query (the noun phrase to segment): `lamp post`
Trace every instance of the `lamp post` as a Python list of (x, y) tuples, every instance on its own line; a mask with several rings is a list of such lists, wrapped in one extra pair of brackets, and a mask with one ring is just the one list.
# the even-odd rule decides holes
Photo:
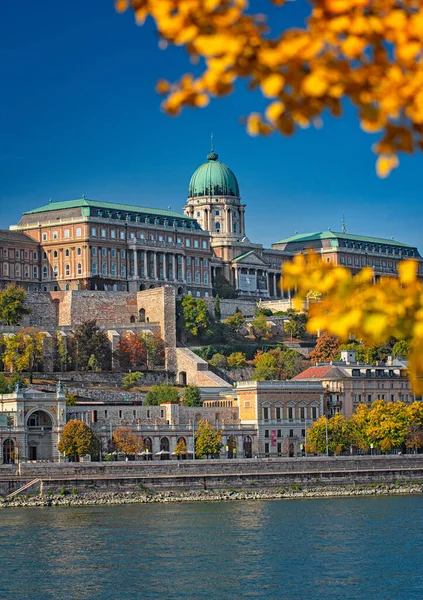
[(325, 430), (326, 444), (326, 456), (330, 455), (329, 454), (328, 447), (328, 419), (326, 414), (325, 426)]

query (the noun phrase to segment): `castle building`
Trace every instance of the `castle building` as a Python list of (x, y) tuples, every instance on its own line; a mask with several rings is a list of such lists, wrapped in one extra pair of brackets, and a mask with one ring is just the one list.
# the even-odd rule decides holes
[(246, 234), (245, 208), (236, 176), (230, 168), (218, 160), (218, 154), (212, 149), (205, 162), (197, 168), (190, 180), (187, 200), (182, 213), (133, 205), (96, 201), (85, 198), (60, 202), (52, 202), (24, 213), (18, 224), (10, 227), (10, 231), (0, 231), (0, 287), (16, 283), (29, 290), (58, 291), (85, 289), (133, 292), (171, 284), (178, 295), (191, 294), (196, 297), (210, 297), (215, 279), (222, 276), (230, 283), (239, 297), (268, 299), (289, 298), (289, 291), (283, 289), (281, 266), (298, 254), (311, 249), (320, 254), (324, 261), (337, 265), (344, 265), (354, 272), (365, 266), (373, 267), (376, 279), (382, 275), (396, 276), (400, 260), (414, 257), (419, 263), (419, 274), (423, 277), (423, 261), (417, 248), (394, 240), (328, 231), (297, 235), (273, 243), (269, 249), (250, 241)]

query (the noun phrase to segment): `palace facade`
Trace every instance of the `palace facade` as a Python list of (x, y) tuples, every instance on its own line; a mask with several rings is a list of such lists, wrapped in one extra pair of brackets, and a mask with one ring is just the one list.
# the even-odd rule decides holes
[(419, 263), (419, 274), (423, 275), (423, 261), (417, 248), (394, 240), (328, 231), (295, 235), (272, 244), (271, 249), (250, 241), (246, 234), (245, 219), (246, 204), (242, 203), (238, 181), (231, 169), (218, 160), (218, 155), (212, 150), (204, 163), (192, 175), (183, 213), (132, 205), (96, 201), (83, 197), (77, 200), (52, 202), (24, 213), (18, 224), (0, 232), (0, 284), (3, 288), (13, 282), (29, 290), (48, 291), (84, 290), (138, 291), (164, 285), (173, 285), (178, 296), (189, 294), (198, 297), (210, 297), (215, 278), (225, 277), (240, 297), (271, 299), (289, 297), (289, 292), (282, 289), (281, 266), (299, 253), (312, 249), (321, 255), (323, 260), (356, 271), (365, 266), (372, 266), (376, 279), (382, 275), (396, 276), (399, 262), (405, 258), (415, 258)]

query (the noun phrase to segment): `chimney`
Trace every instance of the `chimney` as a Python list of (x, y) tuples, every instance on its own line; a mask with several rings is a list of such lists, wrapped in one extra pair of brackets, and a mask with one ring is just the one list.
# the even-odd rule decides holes
[(341, 351), (341, 361), (346, 363), (347, 364), (355, 364), (356, 362), (356, 355), (355, 351), (347, 350), (343, 350), (345, 351)]

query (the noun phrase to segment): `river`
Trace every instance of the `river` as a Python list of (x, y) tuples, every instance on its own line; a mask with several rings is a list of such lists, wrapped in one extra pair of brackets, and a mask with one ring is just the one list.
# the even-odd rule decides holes
[(208, 503), (148, 504), (100, 507), (4, 509), (0, 515), (0, 600), (61, 600), (236, 599), (240, 598), (296, 600), (421, 600), (423, 596), (423, 496), (318, 499)]

